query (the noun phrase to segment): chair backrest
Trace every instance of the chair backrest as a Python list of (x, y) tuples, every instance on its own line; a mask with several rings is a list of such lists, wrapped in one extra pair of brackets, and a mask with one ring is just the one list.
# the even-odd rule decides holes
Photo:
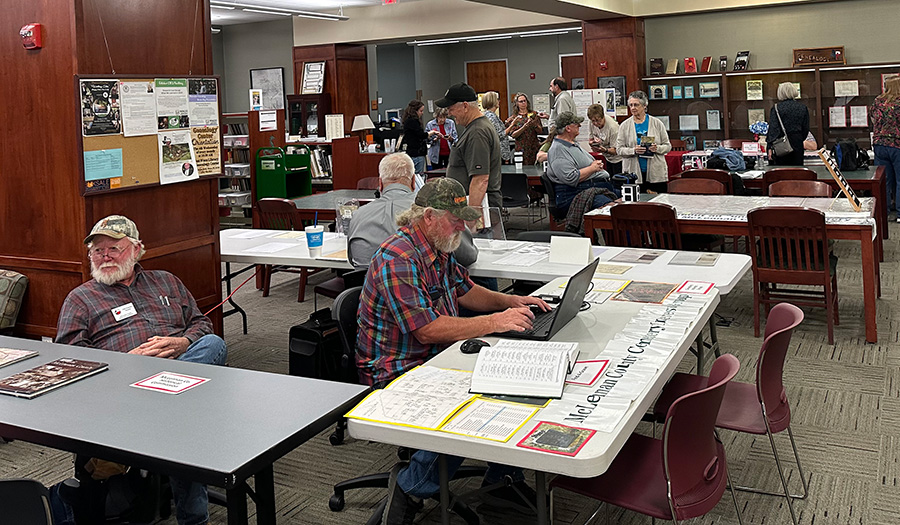
[(666, 416), (663, 438), (662, 456), (665, 476), (669, 485), (670, 499), (669, 504), (675, 519), (682, 520), (705, 514), (717, 504), (725, 490), (727, 481), (727, 468), (723, 445), (716, 440), (715, 424), (727, 384), (737, 373), (740, 367), (739, 359), (730, 354), (724, 354), (713, 362), (706, 388), (683, 395), (671, 405)]
[(357, 183), (357, 190), (376, 190), (380, 189), (380, 177), (365, 177), (358, 180)]
[(606, 158), (602, 153), (590, 151), (589, 153), (594, 160), (599, 160), (601, 163), (601, 168), (605, 170), (607, 169), (607, 162), (608, 162)]
[(517, 235), (516, 240), (534, 242), (550, 242), (552, 236), (575, 237), (582, 237), (575, 232), (557, 231), (522, 231)]
[(668, 205), (659, 203), (634, 202), (625, 204), (617, 204), (611, 208), (611, 214), (613, 233), (612, 245), (618, 246), (660, 249), (681, 249), (681, 238), (675, 209)]
[(5, 270), (0, 270), (0, 331), (7, 330), (11, 330), (15, 325), (16, 320), (21, 307), (28, 284), (28, 278), (24, 275), (15, 271)]
[(721, 142), (723, 147), (732, 149), (741, 150), (744, 142), (748, 142), (748, 140), (738, 139), (726, 139)]
[(824, 214), (820, 211), (801, 207), (765, 207), (751, 210), (748, 214), (748, 222), (750, 235), (752, 268), (757, 281), (791, 284), (822, 285), (827, 286), (830, 280), (829, 254)]
[(726, 195), (726, 186), (717, 180), (701, 178), (681, 178), (670, 181), (667, 188), (669, 193), (684, 194)]
[(733, 182), (731, 174), (725, 170), (717, 169), (691, 169), (685, 171), (680, 174), (681, 178), (698, 178), (715, 180), (723, 184), (727, 195), (733, 195)]
[(813, 181), (817, 180), (817, 174), (813, 171), (806, 168), (792, 167), (787, 167), (783, 168), (774, 168), (770, 169), (763, 174), (763, 190), (767, 195), (769, 186), (776, 182), (784, 180), (804, 180)]
[(357, 319), (357, 314), (362, 286), (357, 286), (346, 289), (337, 296), (332, 306), (332, 318), (338, 322), (339, 330), (345, 356), (347, 356), (351, 359), (350, 363), (355, 367), (355, 360), (357, 333), (358, 326)]
[(297, 210), (296, 206), (292, 200), (280, 198), (264, 198), (257, 201), (256, 206), (257, 213), (260, 220), (260, 225), (262, 229), (283, 230), (301, 230), (303, 229), (297, 217)]
[(3, 523), (27, 524), (32, 525), (53, 525), (52, 516), (49, 504), (49, 490), (39, 482), (31, 479), (5, 479), (0, 481), (0, 512), (3, 516)]
[(760, 350), (756, 368), (756, 382), (759, 401), (763, 406), (771, 431), (775, 433), (782, 431), (790, 424), (790, 409), (783, 383), (783, 369), (787, 351), (790, 344), (793, 329), (803, 321), (804, 317), (802, 310), (789, 303), (779, 303), (772, 308), (767, 317), (764, 340)]
[(559, 210), (556, 205), (556, 200), (555, 189), (553, 183), (545, 171), (541, 176), (541, 180), (546, 194), (548, 198), (548, 202), (547, 204), (549, 213), (557, 220), (562, 220), (566, 218), (563, 214), (561, 217)]
[(672, 151), (682, 151), (686, 149), (686, 144), (684, 140), (676, 139), (669, 139)]
[(831, 186), (825, 182), (814, 180), (783, 180), (772, 183), (768, 188), (768, 196), (789, 196), (812, 197), (831, 197), (833, 192)]
[(502, 173), (501, 184), (501, 192), (505, 206), (511, 206), (515, 207), (522, 206), (526, 206), (531, 202), (528, 193), (529, 186), (526, 173)]

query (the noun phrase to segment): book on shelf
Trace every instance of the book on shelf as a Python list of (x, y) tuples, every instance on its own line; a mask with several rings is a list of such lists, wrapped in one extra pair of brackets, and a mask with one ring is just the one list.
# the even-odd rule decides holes
[(668, 75), (673, 75), (677, 74), (678, 64), (679, 60), (677, 58), (673, 58), (668, 61), (665, 73)]
[(0, 394), (12, 395), (17, 397), (32, 398), (92, 375), (105, 371), (108, 367), (107, 363), (68, 358), (61, 358), (13, 375), (0, 380)]
[(710, 56), (704, 56), (701, 63), (700, 71), (705, 73), (710, 72), (711, 68), (711, 61), (712, 57)]
[(494, 345), (482, 348), (478, 355), (472, 377), (470, 389), (470, 393), (551, 398), (561, 398), (566, 378), (578, 356), (578, 343), (552, 342), (502, 339)]
[(721, 55), (719, 61), (719, 71), (727, 71), (727, 56), (725, 55)]
[(738, 71), (747, 70), (749, 66), (749, 59), (750, 51), (740, 51), (736, 56), (733, 67), (733, 71)]
[(650, 58), (650, 75), (662, 75), (664, 72), (664, 64), (662, 58)]
[(0, 367), (4, 367), (29, 358), (38, 355), (37, 351), (7, 348), (0, 348)]
[(684, 73), (697, 73), (697, 66), (695, 57), (686, 57), (684, 60)]

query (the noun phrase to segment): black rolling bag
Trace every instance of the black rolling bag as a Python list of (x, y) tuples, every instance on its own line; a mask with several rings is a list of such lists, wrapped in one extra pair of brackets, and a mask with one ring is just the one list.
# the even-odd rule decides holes
[(355, 364), (352, 360), (353, 356), (345, 356), (339, 332), (338, 322), (332, 319), (330, 308), (325, 308), (312, 313), (308, 321), (292, 327), (289, 332), (289, 371), (290, 375), (350, 383), (358, 383)]

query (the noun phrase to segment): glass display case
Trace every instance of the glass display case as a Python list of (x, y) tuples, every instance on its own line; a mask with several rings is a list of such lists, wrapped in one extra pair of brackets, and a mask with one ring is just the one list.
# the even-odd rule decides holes
[(715, 148), (726, 136), (724, 130), (727, 124), (725, 120), (722, 74), (691, 74), (685, 75), (643, 78), (647, 85), (647, 94), (650, 99), (648, 114), (662, 119), (668, 130), (670, 140), (679, 139), (685, 141), (686, 150), (700, 150), (706, 147)]
[(768, 121), (772, 109), (777, 99), (777, 87), (784, 82), (793, 82), (800, 92), (800, 102), (808, 107), (810, 115), (810, 130), (819, 141), (819, 124), (820, 120), (818, 100), (818, 88), (815, 69), (793, 69), (795, 70), (729, 72), (725, 75), (727, 84), (728, 106), (729, 138), (744, 139), (753, 139), (754, 135), (749, 129), (751, 124), (757, 120)]
[(314, 137), (325, 136), (325, 115), (331, 113), (330, 95), (326, 93), (320, 94), (288, 95), (288, 112), (289, 134), (305, 137)]
[(820, 69), (823, 136), (826, 144), (832, 144), (841, 139), (855, 139), (860, 147), (871, 148), (870, 133), (868, 126), (868, 112), (877, 96), (883, 92), (883, 81), (886, 76), (900, 73), (900, 64), (883, 64), (883, 65), (824, 67)]

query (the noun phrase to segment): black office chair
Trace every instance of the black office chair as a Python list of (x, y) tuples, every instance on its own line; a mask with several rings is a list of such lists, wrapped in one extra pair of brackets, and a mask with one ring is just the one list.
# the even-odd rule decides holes
[(52, 525), (53, 521), (49, 503), (49, 490), (39, 482), (31, 479), (6, 479), (0, 481), (0, 512), (3, 516), (3, 523), (38, 525)]
[[(342, 362), (348, 366), (355, 366), (357, 331), (357, 310), (362, 287), (358, 286), (343, 291), (335, 300), (332, 310), (332, 317), (339, 322), (339, 333), (344, 351)], [(389, 484), (389, 472), (383, 472), (359, 477), (337, 483), (328, 503), (330, 510), (337, 512), (343, 510), (345, 503), (344, 493), (349, 490), (368, 488), (387, 488)], [(483, 477), (486, 471), (485, 467), (464, 465), (458, 469), (453, 480), (471, 477)], [(470, 524), (479, 524), (479, 517), (465, 504), (456, 502), (452, 510)], [(342, 443), (347, 421), (342, 418), (330, 440), (333, 445)], [(380, 523), (387, 501), (386, 495), (376, 508), (368, 523), (373, 524)], [(402, 447), (397, 453), (403, 459), (408, 459), (412, 452)], [(335, 437), (340, 434), (340, 441), (335, 444)]]
[(549, 178), (548, 174), (544, 173), (540, 177), (547, 196), (547, 206), (551, 230), (558, 231), (565, 231), (565, 226), (566, 214), (556, 206), (556, 199), (554, 183)]
[(531, 201), (528, 190), (529, 190), (528, 178), (526, 174), (522, 173), (503, 173), (501, 181), (501, 192), (503, 200), (503, 208), (508, 212), (508, 208), (525, 207), (529, 207), (529, 219), (534, 222), (531, 206)]

